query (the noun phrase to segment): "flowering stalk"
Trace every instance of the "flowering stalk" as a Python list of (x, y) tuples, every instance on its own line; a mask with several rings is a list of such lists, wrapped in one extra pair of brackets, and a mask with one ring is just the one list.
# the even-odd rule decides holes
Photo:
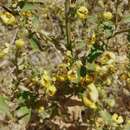
[(116, 10), (115, 23), (117, 29), (118, 23), (118, 9), (120, 2), (120, 0), (116, 0), (116, 8), (115, 6)]
[(20, 83), (19, 76), (19, 71), (18, 60), (19, 54), (19, 50), (17, 49), (15, 53), (15, 58), (13, 62), (14, 62), (15, 67), (14, 74), (16, 78), (14, 81), (15, 81), (15, 85), (12, 91), (13, 93), (12, 97), (11, 98), (12, 102), (16, 96), (17, 90)]
[(65, 21), (66, 25), (65, 26), (66, 30), (67, 44), (68, 45), (66, 45), (68, 50), (72, 50), (71, 41), (71, 36), (70, 25), (69, 16), (70, 4), (70, 0), (66, 0), (65, 3)]

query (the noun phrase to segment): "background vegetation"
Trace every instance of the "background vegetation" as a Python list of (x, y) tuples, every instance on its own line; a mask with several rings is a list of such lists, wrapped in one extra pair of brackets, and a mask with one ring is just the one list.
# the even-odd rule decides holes
[(130, 0), (1, 0), (0, 3), (0, 130), (130, 130), (130, 54), (129, 50), (130, 46)]

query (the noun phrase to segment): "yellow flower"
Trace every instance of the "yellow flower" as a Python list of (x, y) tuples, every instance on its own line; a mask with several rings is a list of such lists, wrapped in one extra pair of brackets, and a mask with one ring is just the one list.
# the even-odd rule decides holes
[(103, 14), (103, 18), (107, 20), (111, 20), (113, 17), (112, 13), (110, 12), (104, 12)]
[(121, 73), (120, 79), (123, 80), (127, 80), (129, 78), (127, 73), (123, 73), (122, 75)]
[(65, 78), (68, 76), (63, 75), (59, 76), (61, 75), (57, 75), (56, 78), (56, 79), (60, 81), (64, 81), (68, 78)]
[(108, 65), (109, 71), (109, 72), (113, 72), (112, 73), (116, 72), (116, 68), (114, 64), (110, 64)]
[(78, 68), (82, 66), (83, 65), (81, 61), (79, 60), (78, 60), (75, 62), (75, 66)]
[(103, 65), (107, 64), (111, 64), (115, 63), (116, 59), (115, 54), (112, 52), (107, 51), (103, 53), (101, 57), (99, 62)]
[(114, 113), (112, 116), (112, 120), (116, 123), (118, 124), (122, 124), (124, 122), (123, 117), (118, 115), (119, 114)]
[(57, 90), (55, 86), (53, 85), (51, 85), (47, 87), (47, 92), (49, 96), (54, 96)]
[(28, 11), (24, 11), (20, 13), (22, 14), (20, 15), (30, 17), (32, 16), (32, 12), (29, 10)]
[(36, 76), (34, 77), (32, 77), (31, 80), (33, 84), (37, 84), (39, 82), (39, 78)]
[(95, 70), (98, 74), (101, 70), (101, 67), (97, 64), (95, 64)]
[(93, 76), (87, 74), (85, 77), (85, 79), (86, 83), (90, 83), (93, 82), (94, 78)]
[(113, 99), (107, 99), (107, 103), (110, 107), (114, 107), (115, 105), (115, 100)]
[(50, 77), (47, 71), (44, 71), (43, 75), (41, 76), (41, 80), (40, 81), (41, 85), (47, 88), (49, 85), (50, 87), (51, 81)]
[(3, 23), (7, 25), (15, 25), (16, 23), (16, 19), (15, 18), (11, 13), (7, 12), (2, 12), (1, 14), (0, 12), (0, 17)]
[(81, 20), (85, 20), (87, 18), (88, 14), (88, 9), (86, 7), (82, 6), (77, 10), (77, 15)]
[(95, 123), (97, 128), (102, 127), (104, 124), (104, 120), (100, 117), (97, 118)]
[(68, 50), (66, 53), (66, 56), (71, 57), (72, 57), (72, 55), (71, 51)]
[(97, 102), (98, 100), (98, 95), (99, 97), (98, 91), (96, 87), (92, 82), (91, 84), (90, 84), (87, 86), (89, 95), (91, 100), (94, 102)]
[(69, 65), (65, 64), (60, 64), (58, 70), (56, 77), (57, 80), (62, 81), (67, 80), (67, 71), (68, 73), (67, 66)]
[(88, 32), (87, 43), (88, 44), (92, 45), (93, 44), (96, 42), (96, 36), (95, 32)]
[(107, 78), (105, 82), (106, 85), (111, 85), (112, 84), (112, 80), (109, 78)]
[(103, 65), (105, 66), (102, 66), (100, 72), (99, 71), (99, 76), (105, 76), (108, 72), (109, 69), (107, 65)]
[(127, 122), (130, 126), (130, 119), (128, 119)]
[(86, 87), (88, 88), (87, 91), (85, 91), (82, 98), (83, 99), (83, 103), (86, 104), (84, 105), (92, 109), (96, 109), (97, 108), (96, 103), (98, 100), (98, 91), (96, 87), (93, 83), (90, 84)]
[(53, 96), (56, 92), (56, 87), (52, 84), (52, 80), (47, 71), (44, 71), (43, 75), (41, 76), (41, 80), (40, 81), (41, 85), (45, 88), (46, 91), (49, 96)]
[(71, 70), (69, 71), (68, 71), (67, 75), (69, 80), (73, 82), (77, 82), (76, 81), (78, 77), (77, 74), (77, 71), (75, 70)]
[(19, 49), (25, 46), (25, 41), (22, 39), (17, 39), (15, 42), (16, 47)]
[(42, 106), (38, 109), (38, 113), (43, 113), (45, 110), (43, 106)]
[(83, 95), (82, 99), (85, 106), (91, 108), (92, 109), (96, 109), (97, 108), (96, 104), (86, 97), (86, 95)]
[(70, 64), (72, 60), (72, 52), (71, 51), (67, 51), (65, 54), (64, 60), (63, 61), (65, 65), (65, 62), (67, 66), (70, 66)]

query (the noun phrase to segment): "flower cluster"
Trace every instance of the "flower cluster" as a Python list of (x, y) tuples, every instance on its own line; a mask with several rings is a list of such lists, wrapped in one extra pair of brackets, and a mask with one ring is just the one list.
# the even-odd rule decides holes
[(2, 21), (5, 25), (15, 25), (16, 23), (16, 19), (11, 13), (7, 12), (1, 12), (0, 15), (0, 17)]
[(52, 82), (52, 80), (47, 71), (44, 71), (44, 72), (41, 77), (40, 82), (40, 83), (44, 89), (45, 89), (47, 94), (51, 96), (54, 96), (56, 92), (56, 88)]

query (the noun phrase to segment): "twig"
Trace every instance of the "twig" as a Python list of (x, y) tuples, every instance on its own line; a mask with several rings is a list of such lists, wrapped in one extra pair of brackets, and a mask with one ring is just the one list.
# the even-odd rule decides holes
[(45, 4), (45, 2), (41, 0), (36, 1), (30, 0), (28, 0), (27, 3), (40, 4)]
[[(17, 80), (19, 80), (18, 76), (19, 74), (19, 69), (18, 62), (19, 50), (17, 48), (15, 55), (15, 64), (16, 68), (15, 73)], [(19, 84), (19, 83), (18, 82), (18, 84)]]
[(116, 32), (109, 38), (107, 39), (110, 39), (116, 36), (117, 35), (121, 34), (122, 33), (129, 32), (130, 31), (130, 27), (129, 29), (119, 30), (121, 31)]
[(14, 14), (14, 13), (10, 8), (5, 6), (6, 5), (0, 5), (3, 9), (12, 14)]
[(16, 29), (13, 36), (12, 40), (9, 42), (12, 44), (14, 44), (15, 41), (19, 30), (17, 27)]

